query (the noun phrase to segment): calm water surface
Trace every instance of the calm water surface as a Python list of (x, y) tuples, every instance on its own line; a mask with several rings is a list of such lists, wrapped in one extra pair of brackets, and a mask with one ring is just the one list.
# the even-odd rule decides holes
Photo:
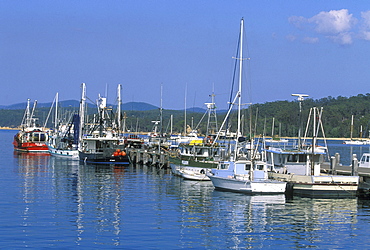
[[(250, 196), (226, 192), (215, 191), (210, 182), (200, 182), (186, 181), (174, 176), (167, 170), (160, 170), (150, 167), (132, 165), (123, 167), (86, 165), (42, 155), (14, 154), (11, 142), (15, 131), (0, 131), (1, 163), (0, 187), (2, 191), (0, 202), (0, 233), (1, 247), (5, 249), (39, 248), (130, 249), (244, 249), (248, 248), (281, 249), (317, 248), (322, 249), (361, 249), (370, 247), (370, 204), (369, 200), (349, 199), (319, 199), (297, 198), (289, 199), (282, 195), (270, 196)], [(334, 145), (350, 156), (349, 146)]]

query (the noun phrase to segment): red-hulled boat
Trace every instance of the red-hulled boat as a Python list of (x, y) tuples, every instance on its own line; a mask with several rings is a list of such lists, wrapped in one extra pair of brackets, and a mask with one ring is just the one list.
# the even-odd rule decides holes
[(21, 125), (21, 129), (14, 137), (13, 145), (16, 151), (29, 152), (48, 152), (48, 147), (46, 143), (48, 140), (48, 131), (43, 128), (36, 125), (36, 118), (33, 118), (33, 113), (35, 109), (37, 101), (36, 100), (31, 114), (30, 111), (30, 107), (29, 103), (30, 101), (28, 98), (27, 106), (23, 120)]

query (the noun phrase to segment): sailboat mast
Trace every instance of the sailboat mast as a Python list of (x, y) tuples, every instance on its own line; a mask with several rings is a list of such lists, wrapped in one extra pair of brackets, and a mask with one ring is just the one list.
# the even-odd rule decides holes
[(273, 116), (272, 125), (272, 130), (271, 134), (272, 140), (274, 137), (274, 131), (275, 123), (274, 125), (275, 121), (275, 119)]
[(351, 123), (350, 136), (351, 141), (353, 137), (353, 133), (354, 121), (354, 115), (352, 115), (351, 119)]
[(238, 123), (237, 134), (237, 138), (240, 136), (241, 132), (241, 101), (242, 83), (242, 75), (243, 57), (243, 37), (244, 23), (244, 19), (241, 19), (240, 32), (240, 46), (239, 65), (239, 81), (238, 100)]
[(122, 102), (121, 97), (121, 93), (122, 85), (120, 84), (118, 84), (117, 91), (117, 99), (118, 103), (117, 112), (118, 133), (122, 132), (121, 131), (121, 106)]
[(242, 134), (240, 134), (241, 128), (241, 102), (242, 82), (242, 72), (243, 48), (243, 34), (244, 24), (244, 20), (242, 17), (240, 25), (240, 45), (239, 58), (237, 58), (235, 59), (239, 60), (239, 85), (237, 95), (236, 97), (238, 98), (238, 119), (236, 139), (235, 148), (235, 160), (237, 157), (239, 136)]

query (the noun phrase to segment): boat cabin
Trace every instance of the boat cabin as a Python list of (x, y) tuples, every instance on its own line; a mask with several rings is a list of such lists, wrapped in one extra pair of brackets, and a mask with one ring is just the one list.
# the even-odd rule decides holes
[(247, 160), (242, 160), (234, 162), (232, 161), (228, 162), (228, 161), (219, 162), (217, 169), (211, 169), (213, 175), (226, 178), (234, 178), (238, 179), (242, 178), (243, 179), (247, 178), (253, 180), (266, 179), (268, 178), (267, 173), (267, 166), (264, 162), (260, 161), (255, 162)]
[(370, 153), (364, 153), (361, 158), (359, 162), (359, 167), (370, 168)]
[(268, 165), (272, 168), (269, 170), (279, 173), (289, 174), (310, 175), (312, 174), (311, 167), (312, 169), (311, 163), (314, 162), (314, 169), (315, 175), (319, 175), (320, 171), (320, 164), (324, 162), (324, 158), (327, 152), (323, 149), (317, 150), (313, 153), (310, 149), (304, 150), (290, 149), (286, 149), (270, 147), (271, 148), (265, 149), (266, 154), (266, 158)]

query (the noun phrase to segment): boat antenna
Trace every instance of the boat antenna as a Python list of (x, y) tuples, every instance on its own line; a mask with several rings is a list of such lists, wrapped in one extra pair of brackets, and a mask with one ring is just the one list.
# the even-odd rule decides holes
[(292, 94), (290, 95), (299, 97), (297, 99), (299, 103), (299, 122), (298, 139), (298, 149), (301, 149), (301, 135), (302, 119), (302, 102), (304, 101), (304, 97), (308, 97), (310, 95), (304, 94)]

